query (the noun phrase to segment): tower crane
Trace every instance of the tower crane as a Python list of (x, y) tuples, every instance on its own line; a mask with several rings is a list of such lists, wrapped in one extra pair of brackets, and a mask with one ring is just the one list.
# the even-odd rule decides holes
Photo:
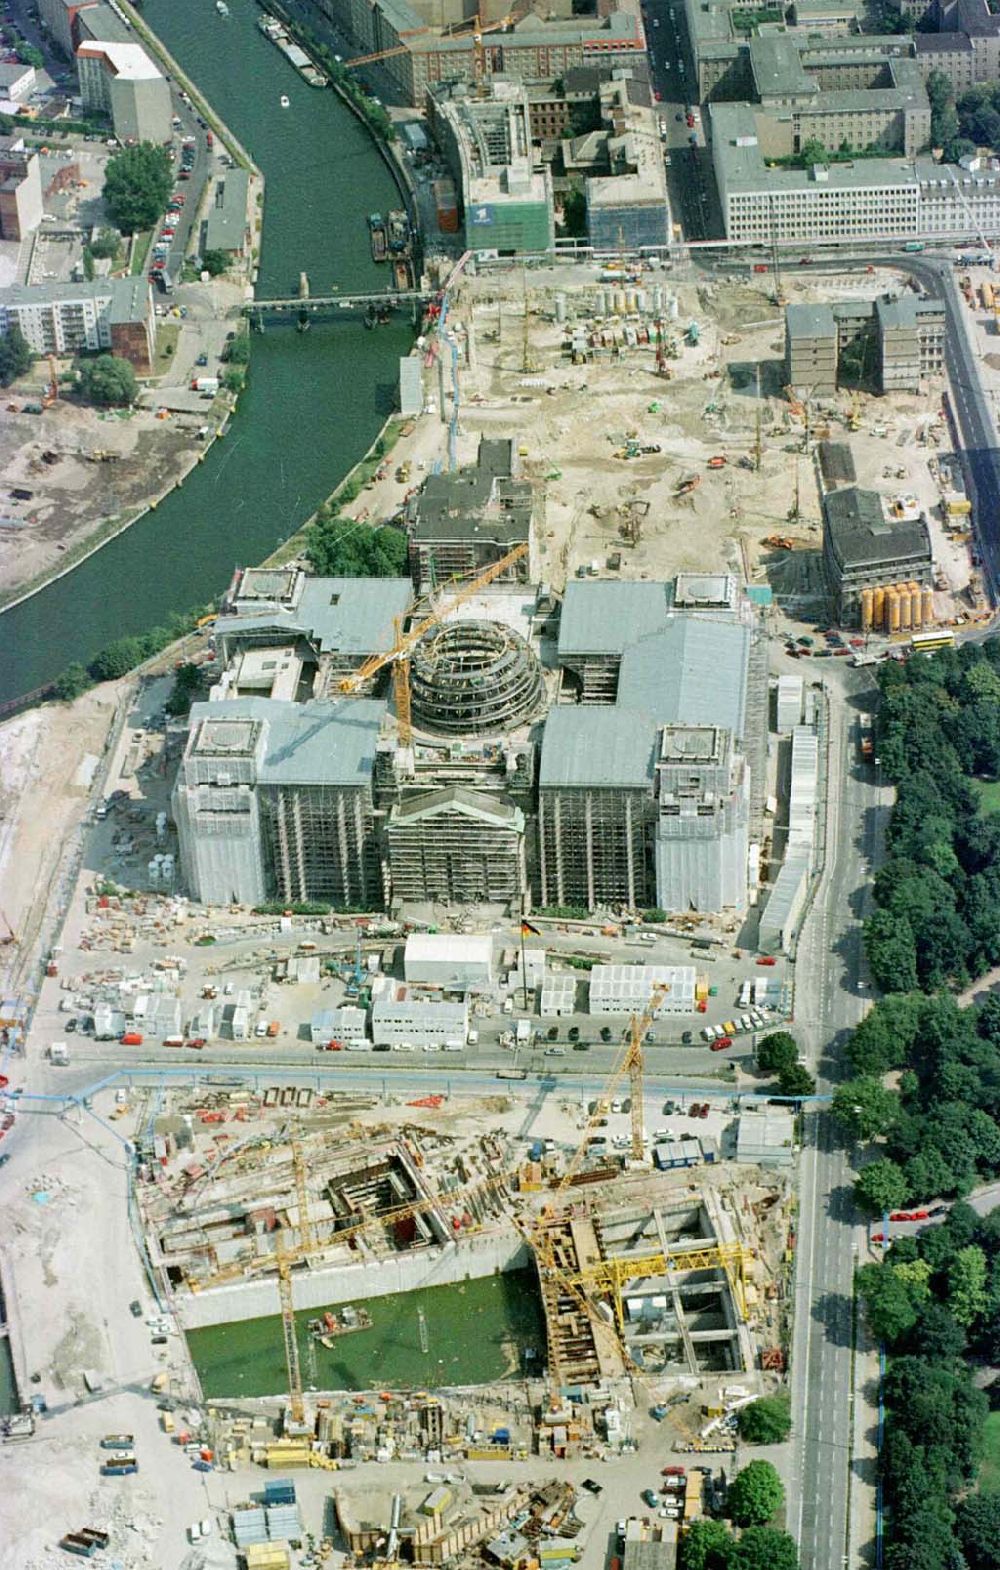
[(392, 665), (398, 727), (401, 744), (405, 747), (412, 746), (412, 732), (409, 681), (409, 660), (411, 652), (427, 632), (442, 621), (445, 614), (457, 608), (527, 554), (529, 547), (526, 542), (522, 542), (461, 587), (404, 633), (400, 619), (396, 619), (394, 640), (391, 649), (369, 656), (356, 671), (339, 680), (339, 690), (346, 694), (355, 692), (387, 665)]
[[(484, 23), (481, 14), (477, 14), (474, 24), (473, 40), (474, 48), (474, 76), (477, 83), (483, 80), (488, 70), (488, 58), (482, 41), (483, 35), (503, 30), (511, 24), (513, 17), (508, 15), (493, 23)], [(407, 53), (411, 46), (408, 42), (342, 62), (344, 69), (353, 69), (380, 62)], [(398, 36), (412, 38), (426, 36), (430, 29), (422, 28)], [(443, 34), (444, 39), (453, 35)]]

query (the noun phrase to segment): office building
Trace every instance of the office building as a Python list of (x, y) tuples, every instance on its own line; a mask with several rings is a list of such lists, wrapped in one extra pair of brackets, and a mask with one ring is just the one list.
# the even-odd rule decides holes
[(0, 239), (12, 241), (23, 240), (37, 229), (42, 217), (43, 203), (39, 154), (28, 147), (20, 136), (0, 137)]
[(168, 143), (171, 138), (172, 103), (169, 84), (142, 47), (136, 42), (87, 41), (75, 51), (84, 111), (106, 115), (111, 119), (116, 137), (123, 143), (143, 142)]
[(375, 748), (386, 705), (363, 698), (297, 704), (253, 697), (193, 705), (187, 741), (171, 801), (179, 838), (181, 868), (189, 892), (204, 903), (256, 903), (275, 898), (290, 902), (318, 901), (380, 909), (386, 900), (375, 830), (372, 778)]
[(466, 244), (472, 248), (510, 256), (550, 248), (555, 240), (551, 175), (549, 168), (535, 163), (527, 90), (519, 83), (507, 80), (492, 81), (487, 95), (472, 96), (464, 83), (439, 87), (427, 96), (429, 122), (460, 196)]
[(916, 59), (925, 78), (935, 69), (948, 76), (957, 96), (974, 85), (995, 83), (1000, 73), (1000, 16), (993, 11), (987, 0), (897, 0), (901, 10), (922, 29), (914, 35)]
[(749, 773), (745, 757), (735, 748), (732, 732), (709, 725), (672, 725), (661, 729), (656, 772), (656, 819), (654, 846), (657, 904), (669, 911), (742, 909), (746, 898), (749, 842)]
[(453, 785), (408, 796), (391, 807), (385, 831), (393, 897), (405, 904), (465, 905), (476, 904), (516, 909), (526, 883), (525, 813), (518, 807)]
[(599, 84), (596, 100), (602, 127), (562, 142), (562, 159), (565, 176), (582, 178), (586, 206), (588, 238), (597, 251), (618, 251), (623, 244), (631, 251), (666, 245), (670, 235), (670, 212), (658, 117), (649, 104), (633, 102), (632, 81), (615, 79)]
[(405, 525), (409, 538), (409, 568), (418, 594), (456, 577), (469, 577), (498, 561), (520, 544), (528, 544), (529, 551), (500, 575), (499, 582), (526, 582), (533, 578), (534, 494), (531, 482), (522, 476), (517, 438), (481, 438), (476, 463), (460, 470), (430, 475), (406, 504)]
[(920, 299), (909, 293), (894, 299), (880, 299), (874, 304), (880, 387), (883, 393), (894, 391), (918, 392), (929, 376), (943, 375), (946, 331), (945, 305), (935, 299)]
[(569, 0), (552, 0), (543, 19), (530, 11), (511, 22), (508, 10), (486, 0), (480, 12), (484, 22), (478, 48), (467, 8), (451, 18), (451, 25), (466, 23), (463, 31), (448, 32), (449, 12), (458, 9), (457, 0), (377, 0), (325, 0), (328, 14), (362, 53), (398, 50), (381, 62), (404, 102), (422, 108), (428, 90), (451, 82), (473, 87), (479, 77), (505, 76), (522, 83), (552, 83), (574, 68), (620, 60), (645, 62), (646, 42), (639, 7), (631, 0), (605, 0), (588, 8), (588, 14), (575, 14)]
[(884, 611), (879, 614), (869, 613), (868, 625), (879, 625), (884, 621), (890, 631), (922, 625), (924, 600), (922, 590), (933, 585), (933, 559), (928, 526), (921, 514), (894, 518), (881, 495), (855, 486), (833, 490), (823, 497), (823, 555), (828, 581), (836, 603), (837, 620), (844, 626), (862, 625), (864, 591), (883, 594)]
[(785, 372), (787, 384), (812, 398), (832, 393), (838, 385), (840, 360), (846, 348), (852, 347), (855, 364), (858, 360), (857, 348), (860, 343), (861, 364), (876, 374), (880, 392), (919, 391), (929, 377), (943, 374), (946, 322), (943, 304), (908, 293), (897, 297), (886, 296), (874, 301), (848, 301), (814, 305), (790, 305), (786, 307)]
[(710, 106), (714, 166), (727, 239), (766, 246), (774, 242), (807, 243), (811, 240), (889, 237), (903, 241), (914, 238), (966, 239), (1000, 232), (1000, 171), (983, 168), (975, 158), (959, 166), (937, 165), (931, 158), (881, 159), (815, 165), (807, 169), (768, 166), (761, 149), (753, 105), (720, 103)]
[(155, 350), (155, 321), (150, 288), (145, 278), (103, 279), (74, 284), (53, 282), (32, 286), (13, 286), (0, 290), (0, 332), (6, 332), (16, 322), (35, 354), (71, 355), (83, 351), (108, 351), (129, 360), (139, 375), (150, 374)]

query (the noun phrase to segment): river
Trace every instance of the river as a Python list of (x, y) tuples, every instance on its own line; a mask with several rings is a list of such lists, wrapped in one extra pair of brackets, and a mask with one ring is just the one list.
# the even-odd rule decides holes
[[(71, 572), (0, 618), (0, 702), (39, 687), (76, 659), (85, 662), (113, 638), (144, 630), (221, 592), (236, 566), (256, 562), (296, 529), (367, 447), (396, 401), (398, 360), (413, 338), (401, 315), (393, 324), (367, 333), (357, 320), (313, 326), (305, 335), (280, 325), (254, 337), (249, 383), (226, 437), (215, 444), (200, 467), (156, 509)], [(387, 272), (370, 261), (365, 220), (369, 211), (399, 205), (395, 185), (368, 132), (333, 92), (309, 88), (257, 27), (261, 12), (253, 0), (230, 0), (230, 17), (220, 18), (211, 0), (145, 0), (144, 17), (261, 167), (266, 181), (264, 232), (258, 292), (264, 296), (293, 294), (304, 269), (314, 290), (385, 288)]]

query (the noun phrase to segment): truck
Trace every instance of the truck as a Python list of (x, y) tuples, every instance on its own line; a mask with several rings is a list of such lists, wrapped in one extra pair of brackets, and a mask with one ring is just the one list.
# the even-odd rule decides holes
[(55, 1065), (64, 1066), (69, 1065), (70, 1061), (67, 1044), (64, 1040), (58, 1042), (54, 1042), (50, 1045), (48, 1054), (50, 1062)]
[(905, 253), (919, 253), (924, 251), (925, 247), (925, 242), (913, 240), (905, 243), (903, 248)]
[(859, 717), (859, 752), (863, 761), (870, 762), (874, 756), (874, 747), (873, 724), (871, 715), (863, 713)]
[(219, 378), (214, 376), (198, 377), (192, 379), (191, 384), (191, 389), (200, 393), (216, 394), (219, 390)]
[(138, 1464), (134, 1456), (113, 1458), (101, 1465), (100, 1472), (101, 1476), (118, 1477), (136, 1474), (138, 1470)]
[(518, 1047), (530, 1044), (532, 1032), (530, 1019), (520, 1018), (516, 1021), (515, 1032), (515, 1043)]

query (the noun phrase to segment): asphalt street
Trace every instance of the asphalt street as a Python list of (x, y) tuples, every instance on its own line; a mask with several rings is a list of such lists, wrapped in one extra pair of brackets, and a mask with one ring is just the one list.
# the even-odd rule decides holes
[[(852, 1167), (826, 1112), (807, 1113), (800, 1171), (800, 1198), (791, 1376), (793, 1410), (796, 1414), (788, 1520), (799, 1541), (802, 1570), (840, 1570), (848, 1554), (848, 1503), (850, 1483), (852, 1288), (857, 1249), (863, 1244), (864, 1228), (852, 1204)], [(801, 1048), (816, 1073), (821, 1090), (829, 1090), (843, 1074), (842, 1059), (846, 1038), (865, 1013), (867, 990), (862, 938), (871, 870), (878, 853), (888, 793), (880, 791), (874, 773), (856, 758), (856, 716), (865, 703), (860, 673), (845, 693), (828, 685), (830, 708), (827, 826), (828, 861), (819, 894), (803, 930), (798, 959), (796, 1028)]]

